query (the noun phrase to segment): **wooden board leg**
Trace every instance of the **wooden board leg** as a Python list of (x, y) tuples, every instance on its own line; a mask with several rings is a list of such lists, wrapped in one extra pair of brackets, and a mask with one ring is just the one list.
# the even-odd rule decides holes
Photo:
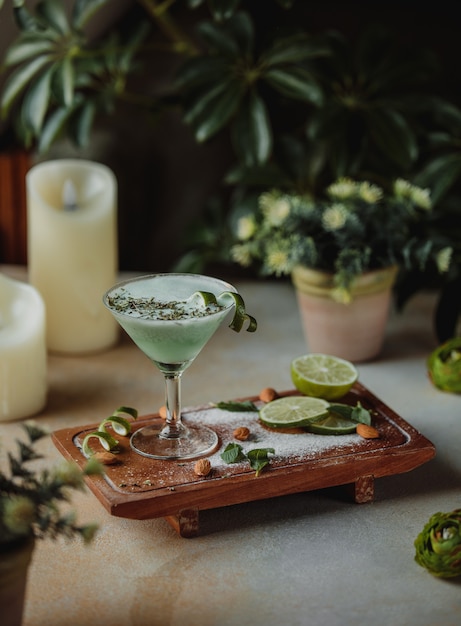
[(374, 500), (374, 479), (373, 475), (367, 475), (358, 478), (355, 482), (353, 486), (354, 490), (354, 499), (356, 503), (365, 503), (370, 502)]
[(174, 515), (165, 517), (166, 521), (170, 524), (179, 535), (184, 538), (191, 538), (197, 536), (199, 531), (199, 510), (195, 508), (188, 508), (179, 511), (178, 515)]

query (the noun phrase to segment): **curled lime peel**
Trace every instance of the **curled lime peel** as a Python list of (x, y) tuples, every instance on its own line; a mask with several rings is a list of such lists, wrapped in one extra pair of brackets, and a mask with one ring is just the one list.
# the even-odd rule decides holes
[(112, 451), (117, 448), (119, 442), (113, 436), (106, 432), (97, 430), (87, 434), (84, 439), (82, 445), (82, 451), (85, 457), (90, 458), (94, 453), (90, 446), (89, 442), (94, 438), (98, 439), (103, 448), (107, 451)]
[(241, 295), (237, 293), (228, 291), (223, 292), (216, 297), (213, 293), (202, 291), (197, 291), (189, 298), (193, 301), (200, 300), (203, 306), (227, 306), (225, 300), (231, 300), (231, 304), (235, 305), (234, 315), (229, 325), (231, 329), (237, 332), (240, 332), (246, 322), (248, 322), (247, 329), (246, 327), (247, 332), (255, 332), (257, 328), (257, 322), (254, 317), (246, 313), (245, 304)]
[(129, 415), (130, 416), (134, 419), (136, 420), (138, 416), (138, 412), (135, 408), (125, 406), (121, 406), (115, 411), (114, 411), (113, 415), (119, 416), (125, 414)]
[(122, 415), (128, 415), (137, 420), (138, 411), (131, 407), (121, 406), (112, 415), (102, 421), (98, 427), (98, 431), (103, 432), (107, 432), (106, 425), (111, 425), (111, 426), (115, 433), (121, 436), (127, 436), (131, 431), (131, 423)]
[(248, 323), (246, 330), (248, 332), (255, 332), (257, 328), (257, 322), (254, 317), (246, 313), (245, 303), (241, 295), (234, 292), (226, 291), (228, 292), (222, 292), (218, 297), (218, 304), (220, 300), (231, 299), (235, 305), (234, 317), (228, 327), (237, 332), (239, 332), (247, 321)]
[(131, 425), (129, 421), (124, 418), (120, 416), (116, 415), (112, 415), (101, 422), (98, 428), (98, 432), (108, 432), (106, 426), (110, 425), (116, 434), (122, 436), (127, 436), (131, 431)]

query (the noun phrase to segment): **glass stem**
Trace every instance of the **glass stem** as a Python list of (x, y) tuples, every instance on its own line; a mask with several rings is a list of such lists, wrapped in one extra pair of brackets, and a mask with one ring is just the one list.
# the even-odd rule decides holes
[(181, 373), (177, 373), (172, 375), (164, 375), (165, 383), (165, 389), (166, 411), (167, 414), (165, 427), (161, 431), (160, 436), (164, 438), (179, 438), (184, 431), (184, 427), (181, 420)]

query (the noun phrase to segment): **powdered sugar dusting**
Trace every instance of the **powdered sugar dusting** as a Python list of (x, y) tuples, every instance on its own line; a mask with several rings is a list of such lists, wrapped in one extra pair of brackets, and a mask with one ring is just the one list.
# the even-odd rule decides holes
[[(271, 461), (292, 462), (317, 458), (330, 450), (336, 450), (340, 448), (346, 450), (351, 447), (355, 447), (360, 444), (361, 439), (357, 434), (335, 435), (317, 435), (312, 433), (294, 431), (293, 433), (281, 432), (267, 429), (260, 423), (257, 412), (234, 412), (213, 407), (206, 410), (200, 409), (188, 411), (185, 415), (185, 422), (192, 424), (208, 426), (219, 430), (223, 440), (222, 445), (209, 459), (214, 469), (223, 466), (228, 467), (221, 458), (221, 453), (228, 443), (235, 442), (241, 446), (244, 453), (256, 448), (273, 448), (276, 453), (270, 455)], [(236, 441), (232, 434), (234, 430), (241, 426), (246, 426), (250, 431), (250, 437), (245, 441)], [(224, 440), (227, 434), (228, 439)]]

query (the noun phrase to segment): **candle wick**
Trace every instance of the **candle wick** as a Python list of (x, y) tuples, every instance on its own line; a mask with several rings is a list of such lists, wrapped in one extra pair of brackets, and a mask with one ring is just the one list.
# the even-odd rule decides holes
[(66, 179), (64, 183), (62, 193), (63, 209), (66, 211), (73, 211), (78, 209), (77, 198), (77, 194), (75, 186), (72, 180)]

